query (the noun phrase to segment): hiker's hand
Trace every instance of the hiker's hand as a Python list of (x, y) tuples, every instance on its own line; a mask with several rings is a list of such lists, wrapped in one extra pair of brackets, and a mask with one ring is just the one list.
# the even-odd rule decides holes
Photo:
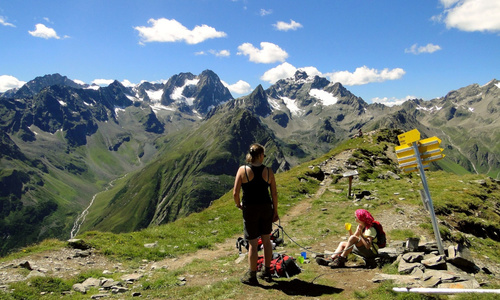
[(277, 222), (279, 220), (279, 216), (277, 212), (275, 212), (273, 218), (273, 222)]
[(345, 229), (349, 231), (350, 229), (351, 231), (351, 223), (345, 223)]

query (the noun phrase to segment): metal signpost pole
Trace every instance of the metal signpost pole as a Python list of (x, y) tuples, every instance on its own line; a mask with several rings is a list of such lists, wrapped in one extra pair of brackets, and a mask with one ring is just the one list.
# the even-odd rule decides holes
[(420, 172), (421, 179), (426, 197), (428, 202), (429, 210), (436, 240), (439, 252), (442, 255), (444, 255), (444, 251), (439, 230), (437, 221), (433, 205), (432, 198), (431, 198), (425, 174), (424, 169), (420, 155), (417, 142), (413, 142), (412, 144), (418, 164), (418, 168)]

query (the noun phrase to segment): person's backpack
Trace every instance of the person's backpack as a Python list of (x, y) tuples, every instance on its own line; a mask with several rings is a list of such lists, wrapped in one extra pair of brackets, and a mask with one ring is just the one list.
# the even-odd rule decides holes
[(377, 234), (376, 237), (377, 241), (376, 243), (378, 247), (378, 248), (382, 248), (386, 247), (386, 235), (383, 229), (383, 227), (379, 221), (373, 221), (372, 225), (376, 230)]
[[(273, 258), (270, 265), (270, 270), (271, 276), (278, 278), (285, 277), (289, 278), (300, 273), (301, 273), (302, 269), (297, 265), (295, 258), (284, 254), (273, 253)], [(257, 263), (257, 272), (264, 268), (264, 256), (259, 256)]]

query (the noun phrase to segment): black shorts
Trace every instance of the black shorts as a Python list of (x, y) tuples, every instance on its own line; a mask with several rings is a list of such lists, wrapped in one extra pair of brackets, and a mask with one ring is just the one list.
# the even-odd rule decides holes
[(272, 204), (266, 204), (262, 205), (243, 206), (244, 237), (245, 239), (250, 240), (255, 239), (262, 235), (271, 234), (272, 229), (273, 213), (273, 209)]

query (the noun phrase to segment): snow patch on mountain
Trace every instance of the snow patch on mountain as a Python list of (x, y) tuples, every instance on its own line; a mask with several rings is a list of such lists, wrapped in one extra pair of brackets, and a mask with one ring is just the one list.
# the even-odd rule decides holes
[(162, 90), (164, 89), (159, 89), (161, 90), (147, 90), (145, 91), (153, 104), (154, 103), (160, 102), (164, 91)]
[(327, 92), (323, 90), (316, 89), (312, 89), (309, 91), (309, 95), (320, 100), (322, 103), (322, 104), (327, 106), (336, 104), (338, 100), (338, 98)]
[(442, 107), (434, 106), (429, 108), (421, 106), (416, 107), (417, 110), (422, 110), (431, 112), (436, 111), (438, 111), (442, 109)]
[(119, 116), (120, 111), (121, 112), (125, 112), (125, 109), (121, 107), (115, 106), (114, 111), (115, 109), (115, 115), (118, 116)]
[(134, 101), (138, 100), (138, 97), (133, 96), (128, 94), (125, 94), (125, 95), (129, 100)]
[(267, 100), (268, 102), (271, 106), (273, 110), (280, 110), (281, 106), (279, 100), (269, 97), (268, 98)]
[(158, 102), (151, 105), (150, 106), (151, 108), (155, 113), (161, 111), (175, 111), (176, 109), (172, 107), (168, 106), (162, 105)]
[(500, 88), (500, 82), (496, 83), (495, 86), (498, 86), (496, 87)]
[(199, 79), (195, 78), (197, 79), (190, 80), (186, 80), (183, 86), (179, 87), (176, 87), (170, 96), (170, 98), (176, 101), (182, 102), (186, 102), (189, 106), (192, 106), (195, 99), (196, 98), (190, 97), (186, 97), (182, 94), (185, 88), (192, 85), (197, 85), (199, 81)]
[(297, 105), (295, 100), (291, 99), (287, 97), (283, 97), (280, 99), (282, 99), (286, 107), (288, 108), (292, 115), (300, 115), (302, 111)]

